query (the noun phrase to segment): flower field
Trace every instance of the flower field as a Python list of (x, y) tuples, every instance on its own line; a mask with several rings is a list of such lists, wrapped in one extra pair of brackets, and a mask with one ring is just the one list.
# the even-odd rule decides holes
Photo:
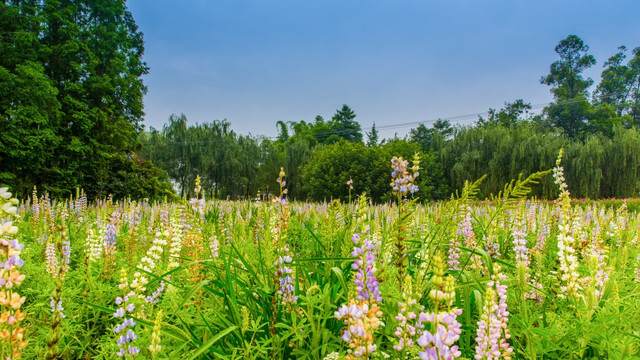
[[(413, 182), (419, 174), (419, 160), (415, 158), (411, 168), (403, 159), (393, 158), (391, 184), (397, 201), (374, 206), (362, 195), (350, 202), (300, 203), (287, 201), (285, 173), (279, 176), (280, 194), (271, 201), (207, 201), (197, 186), (192, 198), (177, 202), (113, 201), (108, 199), (89, 203), (83, 193), (65, 201), (54, 201), (39, 193), (21, 202), (11, 198), (10, 189), (1, 189), (0, 262), (0, 359), (8, 359), (462, 359), (640, 359), (640, 216), (623, 205), (613, 207), (594, 202), (574, 204), (566, 187), (559, 159), (554, 172), (540, 172), (506, 185), (503, 192), (486, 201), (475, 200), (479, 180), (466, 186), (449, 201), (423, 205), (418, 199), (420, 191)], [(525, 196), (542, 176), (553, 176), (561, 193), (555, 202), (528, 200)]]

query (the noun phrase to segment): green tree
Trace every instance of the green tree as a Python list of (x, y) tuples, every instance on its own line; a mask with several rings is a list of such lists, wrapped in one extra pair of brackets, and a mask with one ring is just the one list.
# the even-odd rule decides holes
[[(0, 110), (0, 129), (15, 129), (1, 135), (1, 141), (8, 146), (18, 146), (12, 150), (3, 146), (0, 156), (13, 175), (2, 175), (3, 180), (23, 195), (34, 185), (57, 196), (68, 195), (79, 186), (84, 187), (90, 197), (106, 195), (116, 179), (109, 170), (123, 161), (134, 161), (126, 155), (135, 150), (143, 116), (142, 97), (146, 90), (141, 77), (149, 71), (142, 59), (144, 48), (142, 36), (123, 0), (92, 1), (80, 0), (59, 0), (43, 1), (27, 0), (0, 3), (0, 74), (2, 78)], [(16, 144), (25, 139), (32, 141), (28, 148)], [(18, 130), (14, 124), (19, 120), (25, 126)], [(35, 135), (42, 144), (36, 145)], [(133, 169), (134, 164), (125, 167)]]
[(581, 75), (583, 71), (594, 65), (596, 61), (594, 57), (588, 54), (589, 47), (576, 35), (570, 35), (555, 47), (555, 51), (561, 59), (551, 64), (549, 74), (541, 79), (541, 83), (551, 86), (551, 91), (556, 101), (544, 109), (553, 126), (562, 128), (570, 137), (575, 137), (585, 130), (590, 108), (588, 100), (588, 88), (593, 84), (593, 80), (589, 78), (585, 79)]
[(516, 125), (522, 121), (527, 121), (529, 116), (529, 112), (532, 108), (531, 103), (525, 103), (521, 98), (511, 103), (506, 102), (504, 107), (498, 111), (499, 110), (489, 108), (487, 119), (480, 117), (477, 124), (483, 126), (490, 124), (500, 124), (508, 127)]
[(454, 130), (449, 121), (447, 120), (438, 119), (433, 125), (432, 128), (427, 128), (424, 124), (420, 124), (417, 128), (410, 130), (409, 135), (410, 141), (420, 144), (423, 152), (433, 152), (437, 153), (448, 139), (453, 135)]
[[(609, 58), (601, 75), (601, 80), (594, 93), (594, 106), (606, 109), (611, 108), (615, 113), (609, 118), (618, 119), (609, 127), (612, 128), (615, 123), (620, 123), (640, 125), (640, 78), (640, 47), (633, 50), (634, 57), (626, 64), (622, 64), (626, 57), (626, 47), (621, 46), (618, 53)], [(599, 119), (605, 118), (600, 114)], [(611, 111), (601, 109), (600, 112), (607, 111)]]
[(362, 143), (342, 140), (314, 151), (309, 160), (303, 167), (301, 171), (305, 192), (311, 200), (319, 201), (335, 199), (348, 200), (349, 190), (346, 184), (349, 179), (353, 179), (353, 188), (352, 193), (357, 194), (365, 193), (374, 201), (380, 201), (388, 190), (390, 167), (380, 156), (381, 151), (379, 147), (367, 147)]
[(366, 133), (367, 137), (367, 144), (365, 144), (369, 147), (373, 146), (377, 146), (379, 141), (379, 136), (378, 131), (376, 128), (375, 123), (374, 123), (370, 131)]
[(360, 124), (355, 120), (356, 116), (355, 112), (350, 107), (345, 104), (341, 109), (336, 111), (332, 118), (330, 124), (332, 135), (335, 135), (348, 141), (361, 142), (363, 138)]

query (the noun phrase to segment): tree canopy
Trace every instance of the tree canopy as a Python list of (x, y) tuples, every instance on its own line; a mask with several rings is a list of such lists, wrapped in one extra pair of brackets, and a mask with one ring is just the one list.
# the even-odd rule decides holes
[(105, 196), (115, 191), (121, 196), (141, 194), (135, 184), (123, 185), (119, 172), (126, 171), (127, 177), (143, 179), (142, 188), (151, 190), (145, 196), (162, 196), (169, 188), (163, 181), (163, 172), (140, 160), (135, 155), (138, 133), (142, 130), (143, 112), (143, 95), (147, 91), (141, 77), (149, 71), (142, 58), (144, 50), (143, 38), (123, 0), (100, 1), (65, 0), (43, 1), (5, 1), (0, 6), (0, 119), (3, 129), (0, 133), (0, 181), (9, 185), (19, 194), (29, 193), (34, 184), (56, 196), (68, 196), (78, 187), (83, 187), (90, 196)]

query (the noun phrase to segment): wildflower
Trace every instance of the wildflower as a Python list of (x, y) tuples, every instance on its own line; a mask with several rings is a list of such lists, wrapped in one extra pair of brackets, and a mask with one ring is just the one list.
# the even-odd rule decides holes
[(527, 246), (526, 234), (524, 230), (524, 227), (520, 225), (516, 225), (512, 233), (513, 237), (514, 250), (516, 254), (516, 264), (524, 266), (524, 268), (528, 268), (530, 263), (528, 256), (529, 250)]
[(159, 301), (161, 296), (165, 289), (166, 285), (164, 281), (160, 281), (160, 286), (150, 295), (145, 298), (145, 301), (149, 304), (157, 304)]
[(90, 261), (94, 262), (98, 260), (101, 256), (103, 249), (101, 238), (104, 238), (104, 236), (96, 235), (93, 228), (88, 229), (88, 233), (87, 237), (85, 241), (85, 249), (86, 255)]
[(120, 357), (133, 357), (139, 353), (139, 348), (133, 344), (137, 337), (133, 329), (136, 325), (135, 321), (126, 315), (133, 313), (135, 306), (133, 303), (136, 295), (133, 291), (127, 291), (128, 284), (126, 271), (123, 268), (120, 273), (120, 283), (119, 287), (123, 292), (123, 296), (116, 298), (115, 302), (119, 307), (113, 315), (115, 318), (122, 319), (122, 322), (116, 325), (113, 329), (115, 334), (123, 334), (118, 337), (117, 342), (119, 349), (116, 355)]
[[(167, 241), (163, 239), (161, 232), (156, 232), (154, 239), (145, 256), (141, 258), (138, 267), (148, 272), (152, 272), (156, 268), (157, 264), (160, 260), (162, 255), (167, 244)], [(146, 286), (148, 283), (148, 279), (144, 273), (139, 272), (135, 272), (133, 280), (130, 285), (131, 289), (141, 294), (146, 291)]]
[(558, 226), (559, 231), (557, 236), (558, 250), (558, 257), (560, 265), (559, 269), (561, 285), (559, 297), (573, 296), (577, 296), (580, 288), (578, 281), (579, 275), (577, 271), (578, 265), (578, 259), (575, 253), (574, 242), (574, 232), (579, 231), (581, 224), (576, 221), (580, 221), (576, 218), (572, 228), (570, 215), (571, 211), (571, 207), (569, 195), (563, 174), (563, 169), (560, 165), (562, 156), (562, 149), (556, 162), (556, 166), (553, 170), (555, 183), (559, 185), (560, 191), (559, 199), (561, 203), (560, 223)]
[(166, 234), (170, 238), (169, 253), (169, 270), (179, 266), (178, 258), (179, 259), (182, 248), (183, 236), (183, 225), (176, 221), (175, 217), (173, 217), (170, 222), (171, 226), (170, 228), (170, 232)]
[(343, 320), (345, 327), (342, 337), (343, 341), (349, 343), (349, 349), (346, 357), (348, 360), (359, 359), (368, 359), (370, 355), (377, 350), (377, 345), (373, 343), (373, 332), (378, 329), (380, 323), (379, 318), (383, 315), (376, 303), (370, 304), (365, 301), (356, 302), (352, 301), (349, 305), (342, 305), (334, 315), (339, 320)]
[(218, 240), (216, 235), (213, 235), (210, 244), (211, 257), (213, 258), (217, 258), (219, 254), (219, 245)]
[(509, 313), (507, 310), (507, 286), (500, 283), (502, 276), (499, 272), (499, 266), (497, 266), (496, 273), (487, 285), (487, 290), (485, 294), (485, 301), (482, 314), (479, 322), (477, 323), (478, 327), (476, 340), (477, 344), (476, 349), (475, 359), (479, 360), (484, 359), (490, 360), (502, 358), (510, 360), (513, 350), (507, 341), (511, 336), (507, 326)]
[(55, 248), (55, 244), (49, 241), (46, 246), (45, 255), (47, 265), (46, 268), (47, 272), (55, 277), (57, 277), (59, 273), (60, 269), (59, 262), (57, 257)]
[(63, 312), (64, 310), (64, 308), (62, 306), (62, 300), (60, 299), (58, 299), (57, 304), (53, 297), (50, 297), (50, 300), (51, 312), (54, 313), (57, 311), (59, 312), (61, 317), (63, 318), (67, 318), (66, 317)]
[[(429, 295), (434, 305), (434, 312), (420, 312), (417, 327), (421, 328), (421, 335), (418, 339), (418, 344), (424, 349), (419, 353), (420, 359), (428, 359), (439, 360), (452, 359), (460, 357), (461, 353), (455, 344), (459, 339), (461, 332), (461, 325), (457, 320), (457, 316), (462, 315), (462, 309), (457, 309), (452, 307), (455, 296), (455, 289), (454, 278), (450, 275), (444, 278), (444, 270), (445, 264), (439, 252), (433, 259), (434, 266), (432, 280), (432, 288)], [(425, 328), (425, 324), (430, 324), (430, 329)]]
[[(466, 215), (462, 221), (458, 225), (458, 236), (462, 237), (465, 247), (469, 249), (474, 249), (478, 246), (471, 222), (471, 215), (472, 211), (470, 207), (467, 207)], [(449, 263), (452, 270), (459, 270), (460, 248), (459, 250), (460, 242), (456, 239), (452, 239), (449, 250)], [(470, 263), (470, 268), (481, 271), (483, 268), (482, 261), (479, 255), (475, 254), (471, 254)]]
[(155, 358), (161, 349), (161, 344), (160, 333), (163, 315), (163, 311), (159, 310), (156, 315), (152, 332), (151, 339), (151, 343), (149, 347), (149, 351), (151, 352), (153, 358)]
[(283, 249), (278, 256), (275, 264), (277, 268), (275, 274), (278, 278), (278, 288), (277, 293), (281, 298), (281, 305), (295, 304), (298, 298), (295, 294), (295, 289), (293, 285), (292, 270), (289, 265), (293, 260), (290, 253), (288, 245), (285, 244)]
[(418, 302), (414, 299), (409, 299), (405, 302), (398, 302), (398, 304), (400, 311), (395, 318), (399, 323), (394, 334), (394, 335), (399, 338), (398, 344), (393, 346), (394, 349), (400, 351), (406, 346), (412, 346), (414, 343), (413, 338), (416, 334), (416, 326), (412, 323), (417, 319), (417, 315), (413, 308)]
[(24, 265), (24, 261), (19, 257), (24, 246), (15, 239), (11, 240), (9, 236), (17, 234), (18, 229), (9, 219), (16, 217), (18, 200), (12, 197), (7, 187), (1, 187), (0, 192), (0, 219), (4, 219), (0, 226), (0, 355), (9, 359), (21, 357), (21, 351), (28, 343), (24, 338), (25, 328), (20, 326), (26, 315), (21, 309), (26, 299), (18, 293), (17, 288), (25, 280), (25, 275), (20, 273), (20, 268)]
[[(352, 267), (356, 272), (354, 283), (356, 287), (356, 293), (355, 300), (351, 300), (349, 305), (342, 305), (335, 313), (336, 318), (343, 321), (345, 327), (343, 331), (342, 340), (350, 345), (346, 359), (368, 359), (369, 355), (376, 351), (377, 346), (374, 342), (373, 334), (380, 324), (379, 318), (383, 315), (376, 303), (382, 301), (379, 289), (379, 283), (376, 278), (376, 255), (377, 251), (372, 241), (367, 237), (369, 230), (367, 226), (361, 234), (355, 233), (352, 237), (354, 247), (351, 254), (354, 259)], [(363, 211), (362, 203), (366, 204), (366, 200), (361, 197), (359, 211)]]
[(420, 162), (418, 154), (414, 154), (413, 165), (410, 169), (412, 174), (409, 174), (408, 162), (401, 157), (393, 157), (391, 161), (391, 166), (393, 170), (391, 174), (392, 179), (390, 184), (393, 194), (398, 196), (399, 199), (409, 193), (413, 194), (419, 190), (417, 185), (414, 183), (419, 173), (420, 168), (419, 166)]

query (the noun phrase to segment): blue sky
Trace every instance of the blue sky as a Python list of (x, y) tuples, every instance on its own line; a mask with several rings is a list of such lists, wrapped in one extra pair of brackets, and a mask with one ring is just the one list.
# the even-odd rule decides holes
[[(184, 113), (192, 124), (227, 118), (237, 133), (275, 136), (277, 121), (312, 121), (317, 114), (329, 119), (342, 104), (350, 105), (363, 127), (409, 123), (476, 113), (503, 106), (504, 102), (521, 98), (535, 105), (552, 101), (548, 87), (538, 83), (556, 57), (554, 46), (568, 35), (575, 34), (583, 39), (599, 63), (586, 74), (597, 81), (603, 64), (622, 44), (631, 49), (640, 45), (640, 1), (517, 1), (341, 0), (129, 0), (127, 4), (145, 38), (145, 59), (151, 70), (144, 80), (150, 91), (145, 97), (146, 125), (161, 128), (172, 113)], [(404, 135), (412, 127), (401, 127), (380, 132), (382, 136)]]

